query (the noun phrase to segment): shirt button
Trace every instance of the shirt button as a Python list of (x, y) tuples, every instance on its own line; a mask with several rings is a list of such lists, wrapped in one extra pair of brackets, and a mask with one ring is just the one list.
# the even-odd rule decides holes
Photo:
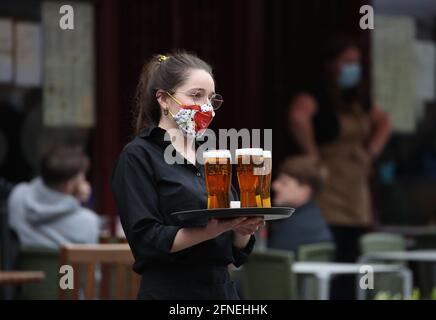
[(198, 171), (196, 174), (199, 178), (201, 175)]

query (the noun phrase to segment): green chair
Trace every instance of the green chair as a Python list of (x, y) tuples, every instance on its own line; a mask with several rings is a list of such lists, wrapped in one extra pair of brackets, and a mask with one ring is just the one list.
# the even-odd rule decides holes
[[(434, 263), (426, 262), (416, 262), (414, 263), (416, 274), (416, 278), (414, 279), (421, 293), (421, 297), (424, 299), (431, 299), (434, 288)], [(436, 249), (436, 235), (423, 235), (415, 236), (415, 241), (414, 250), (423, 250)]]
[(292, 271), (292, 264), (294, 261), (294, 254), (288, 251), (269, 249), (264, 251), (253, 251), (240, 271), (241, 284), (243, 297), (250, 300), (279, 300), (296, 299), (296, 279), (295, 275)]
[[(311, 262), (330, 262), (334, 261), (335, 257), (335, 244), (330, 242), (325, 242), (323, 243), (306, 244), (298, 247), (297, 253), (298, 261)], [(311, 300), (318, 298), (318, 283), (317, 279), (313, 276), (309, 275), (304, 275), (304, 277), (298, 277), (299, 296), (304, 299)]]
[(302, 261), (309, 262), (311, 261), (316, 262), (330, 262), (334, 261), (335, 257), (335, 247), (334, 243), (326, 242), (322, 243), (306, 244), (298, 247), (297, 253), (298, 261)]
[(405, 241), (403, 237), (399, 235), (386, 233), (368, 233), (370, 234), (363, 235), (360, 239), (360, 246), (361, 254), (364, 255), (370, 253), (376, 252), (391, 251), (402, 251), (406, 249)]
[[(360, 247), (361, 255), (364, 255), (376, 252), (391, 251), (402, 251), (406, 250), (406, 246), (405, 239), (400, 235), (385, 233), (379, 233), (375, 232), (364, 235), (360, 238)], [(397, 275), (391, 274), (376, 274), (374, 277), (374, 290), (370, 293), (369, 298), (374, 297), (379, 292), (387, 292), (393, 295), (402, 294), (402, 280)], [(377, 260), (378, 263), (394, 263), (391, 261), (383, 261)], [(397, 263), (403, 264), (406, 262), (394, 262)]]
[(59, 279), (59, 250), (53, 249), (30, 247), (20, 248), (18, 255), (18, 270), (28, 270), (43, 271), (45, 274), (45, 279), (41, 282), (22, 285), (18, 297), (20, 299), (43, 300), (50, 299), (57, 299), (58, 295)]

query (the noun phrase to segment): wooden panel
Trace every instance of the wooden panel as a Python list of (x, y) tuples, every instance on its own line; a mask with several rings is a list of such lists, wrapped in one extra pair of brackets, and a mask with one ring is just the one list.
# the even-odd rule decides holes
[(130, 295), (130, 299), (136, 299), (139, 289), (141, 280), (141, 276), (134, 272), (132, 272), (131, 277)]
[(0, 271), (0, 284), (12, 284), (27, 283), (38, 282), (44, 279), (46, 277), (45, 276), (44, 272), (38, 271)]
[(81, 285), (81, 271), (80, 273), (81, 268), (79, 264), (72, 263), (71, 265), (72, 265), (74, 272), (74, 288), (75, 289), (71, 290), (72, 296), (71, 298), (74, 300), (79, 300), (79, 296)]
[(94, 263), (91, 263), (86, 266), (86, 280), (84, 293), (85, 295), (85, 299), (94, 299), (96, 298), (95, 291), (95, 273), (96, 269)]
[(67, 260), (72, 262), (81, 263), (93, 262), (110, 263), (117, 263), (132, 264), (134, 261), (130, 248), (128, 244), (101, 244), (97, 245), (66, 245), (65, 247), (67, 251)]
[(126, 270), (126, 266), (124, 265), (118, 264), (116, 267), (116, 290), (115, 297), (118, 299), (125, 299), (126, 295), (126, 274), (127, 276)]
[[(61, 249), (61, 263), (72, 265), (74, 269), (74, 289), (72, 292), (72, 299), (79, 299), (80, 285), (85, 285), (84, 290), (85, 299), (108, 299), (115, 298), (119, 299), (132, 298), (136, 296), (139, 285), (139, 277), (131, 271), (131, 266), (134, 260), (130, 248), (128, 244), (91, 244), (87, 245), (79, 244), (64, 245)], [(95, 278), (96, 264), (100, 264), (102, 273), (100, 287), (100, 296), (96, 297), (96, 280)], [(111, 295), (110, 289), (111, 287), (111, 270), (115, 269), (115, 295)], [(81, 283), (80, 272), (80, 266), (86, 271), (85, 284)], [(131, 279), (132, 283), (128, 292), (127, 283), (127, 279)], [(65, 298), (65, 293), (60, 291), (59, 295), (61, 299)]]
[(101, 272), (100, 293), (100, 299), (105, 300), (106, 300), (110, 299), (110, 293), (111, 273), (111, 266), (105, 263), (106, 264), (101, 264)]

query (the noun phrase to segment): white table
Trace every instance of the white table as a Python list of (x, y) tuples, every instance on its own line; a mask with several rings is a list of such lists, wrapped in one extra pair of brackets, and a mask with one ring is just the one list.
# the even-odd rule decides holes
[(436, 227), (434, 226), (382, 226), (375, 231), (380, 232), (382, 232), (399, 234), (405, 236), (421, 236), (436, 235)]
[(412, 250), (410, 251), (393, 251), (375, 252), (364, 255), (359, 258), (359, 262), (362, 263), (370, 261), (378, 260), (382, 260), (384, 261), (388, 260), (393, 261), (404, 261), (427, 262), (436, 262), (436, 250)]
[[(409, 269), (403, 266), (399, 265), (373, 264), (353, 263), (339, 263), (317, 262), (297, 262), (292, 265), (293, 273), (307, 275), (314, 275), (319, 283), (319, 300), (329, 300), (330, 282), (333, 276), (341, 274), (354, 274), (358, 275), (358, 279), (360, 279), (359, 275), (366, 275), (361, 273), (362, 267), (371, 266), (373, 273), (397, 273), (403, 280), (403, 296), (406, 298), (410, 298), (412, 291), (412, 274)], [(364, 299), (365, 295), (364, 289), (360, 288), (359, 281), (357, 281), (356, 288), (358, 295), (358, 299), (360, 300)]]
[(366, 263), (370, 261), (392, 261), (403, 262), (407, 261), (416, 262), (426, 262), (434, 264), (433, 265), (432, 269), (433, 279), (432, 281), (434, 284), (436, 272), (436, 250), (411, 250), (409, 251), (394, 251), (374, 252), (360, 257), (359, 260), (360, 263)]

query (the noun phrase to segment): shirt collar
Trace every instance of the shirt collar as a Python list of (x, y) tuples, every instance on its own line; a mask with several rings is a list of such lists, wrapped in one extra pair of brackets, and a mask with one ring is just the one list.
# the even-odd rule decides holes
[[(161, 146), (166, 147), (170, 144), (170, 141), (165, 141), (164, 137), (165, 137), (166, 130), (158, 126), (152, 125), (154, 126), (147, 127), (143, 129), (139, 135), (139, 137), (147, 139), (151, 139)], [(196, 140), (195, 142), (196, 146), (196, 149), (200, 147), (200, 146), (205, 142)]]
[(170, 143), (169, 141), (165, 141), (164, 137), (166, 132), (167, 131), (158, 126), (151, 126), (143, 129), (139, 135), (139, 137), (146, 139), (151, 139), (157, 143), (158, 144), (165, 147)]
[(165, 130), (157, 126), (153, 125), (153, 126), (146, 127), (143, 129), (142, 130), (139, 135), (141, 137), (147, 137), (151, 136), (153, 132), (161, 131), (165, 132)]

